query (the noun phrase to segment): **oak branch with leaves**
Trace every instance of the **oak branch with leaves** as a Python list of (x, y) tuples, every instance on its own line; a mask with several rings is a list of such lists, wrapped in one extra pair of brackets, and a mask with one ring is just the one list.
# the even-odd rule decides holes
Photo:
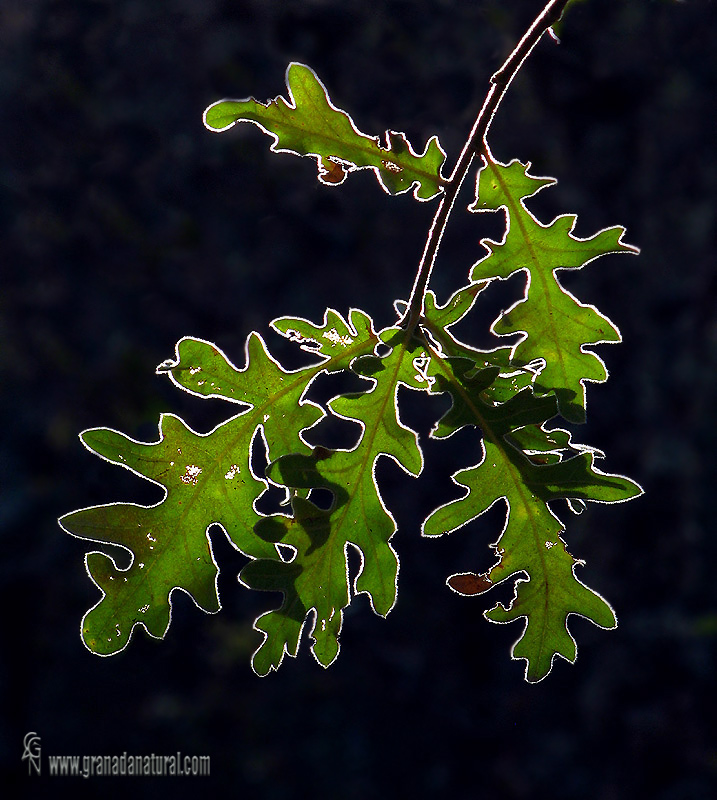
[[(584, 240), (573, 235), (575, 216), (562, 215), (545, 225), (530, 212), (529, 199), (556, 181), (531, 174), (529, 163), (495, 161), (486, 140), (490, 123), (510, 83), (537, 43), (561, 18), (570, 0), (551, 0), (495, 75), (469, 138), (449, 177), (444, 176), (445, 153), (435, 136), (420, 150), (399, 133), (388, 131), (384, 139), (362, 133), (348, 114), (333, 105), (322, 82), (309, 67), (293, 62), (286, 71), (287, 95), (265, 103), (251, 99), (218, 101), (204, 112), (205, 127), (218, 132), (249, 121), (273, 138), (272, 150), (315, 158), (320, 182), (335, 187), (358, 169), (372, 170), (387, 194), (412, 193), (417, 200), (438, 204), (408, 301), (394, 303), (399, 313), (395, 325), (378, 331), (368, 313), (353, 309), (344, 315), (330, 308), (318, 324), (299, 317), (275, 319), (270, 326), (308, 354), (308, 365), (287, 371), (269, 352), (259, 332), (249, 334), (241, 368), (210, 342), (184, 337), (172, 357), (156, 369), (194, 396), (220, 398), (230, 403), (228, 419), (206, 434), (196, 433), (174, 414), (161, 415), (157, 442), (139, 442), (108, 428), (85, 430), (80, 439), (90, 451), (164, 488), (164, 500), (153, 506), (118, 503), (82, 509), (61, 518), (62, 528), (79, 538), (126, 547), (132, 559), (125, 569), (100, 550), (87, 553), (85, 567), (103, 596), (82, 620), (81, 637), (91, 652), (108, 656), (124, 649), (137, 625), (161, 639), (170, 627), (172, 592), (183, 589), (204, 612), (219, 611), (218, 573), (207, 531), (219, 524), (233, 545), (250, 559), (238, 577), (246, 588), (282, 592), (283, 604), (260, 615), (253, 625), (263, 638), (252, 658), (253, 669), (262, 676), (278, 668), (286, 654), (296, 656), (305, 626), (316, 661), (327, 667), (337, 658), (344, 611), (356, 595), (366, 593), (376, 614), (386, 616), (396, 602), (399, 558), (390, 542), (397, 528), (376, 481), (376, 462), (388, 456), (412, 476), (420, 475), (425, 464), (417, 433), (402, 422), (398, 388), (451, 396), (451, 407), (428, 434), (444, 440), (465, 427), (477, 428), (482, 438), (471, 462), (453, 475), (459, 496), (430, 513), (422, 527), (422, 536), (440, 536), (457, 530), (501, 501), (506, 509), (505, 527), (493, 546), (496, 562), (484, 575), (466, 572), (448, 577), (448, 586), (462, 595), (482, 594), (503, 581), (514, 581), (513, 601), (484, 612), (487, 619), (500, 624), (522, 619), (523, 631), (512, 649), (513, 658), (526, 660), (525, 679), (538, 682), (550, 672), (555, 655), (574, 662), (577, 648), (566, 623), (572, 613), (611, 629), (617, 621), (610, 604), (575, 575), (579, 561), (567, 551), (553, 501), (565, 500), (568, 509), (579, 513), (587, 500), (614, 504), (642, 493), (635, 481), (597, 469), (598, 451), (578, 443), (555, 421), (584, 422), (587, 384), (607, 380), (607, 370), (592, 346), (621, 341), (616, 325), (561, 286), (560, 270), (581, 268), (604, 254), (638, 252), (623, 242), (623, 228), (608, 228)], [(441, 305), (428, 285), (442, 236), (460, 188), (478, 161), (473, 213), (498, 212), (505, 217), (505, 233), (501, 241), (484, 241), (485, 253), (473, 266), (465, 284)], [(470, 313), (479, 295), (515, 273), (524, 275), (524, 297), (499, 315), (490, 330), (511, 343), (487, 351), (459, 341), (450, 329)], [(330, 415), (358, 423), (361, 432), (351, 450), (310, 446), (304, 434)], [(318, 376), (348, 371), (364, 381), (364, 391), (338, 395), (322, 406), (309, 398)], [(261, 514), (256, 504), (270, 484), (286, 491), (285, 513)], [(352, 580), (348, 572), (348, 547), (359, 551), (362, 565)], [(268, 465), (264, 470), (251, 458), (257, 442), (263, 445)], [(328, 490), (331, 504), (315, 502)]]

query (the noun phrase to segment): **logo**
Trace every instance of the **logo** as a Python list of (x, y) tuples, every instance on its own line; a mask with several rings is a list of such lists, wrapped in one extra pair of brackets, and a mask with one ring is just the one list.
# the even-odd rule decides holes
[(30, 732), (25, 735), (23, 742), (24, 751), (22, 757), (22, 761), (28, 760), (28, 775), (32, 774), (33, 769), (38, 776), (41, 772), (41, 748), (40, 737), (34, 732)]

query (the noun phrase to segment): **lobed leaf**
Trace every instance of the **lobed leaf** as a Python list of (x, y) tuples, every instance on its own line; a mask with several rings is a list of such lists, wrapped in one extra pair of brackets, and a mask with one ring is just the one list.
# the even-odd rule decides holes
[[(292, 500), (293, 517), (277, 515), (258, 524), (257, 534), (291, 547), (294, 554), (290, 562), (275, 559), (260, 559), (245, 566), (240, 577), (245, 584), (255, 589), (280, 589), (285, 596), (281, 607), (262, 615), (254, 624), (265, 636), (253, 659), (253, 668), (261, 675), (279, 667), (285, 653), (296, 656), (301, 631), (309, 612), (315, 616), (311, 630), (313, 655), (325, 667), (337, 657), (344, 609), (349, 605), (353, 594), (366, 593), (375, 612), (384, 616), (392, 609), (396, 598), (398, 559), (389, 541), (397, 528), (390, 512), (385, 508), (375, 477), (375, 464), (382, 455), (391, 458), (411, 475), (418, 475), (422, 468), (422, 455), (415, 433), (401, 422), (396, 396), (400, 386), (427, 392), (431, 382), (426, 373), (428, 357), (423, 345), (396, 328), (381, 332), (381, 340), (392, 348), (385, 357), (368, 356), (357, 360), (351, 367), (356, 373), (371, 380), (373, 385), (366, 392), (335, 397), (329, 404), (334, 415), (359, 422), (363, 431), (354, 449), (331, 451), (317, 447), (311, 455), (295, 454), (281, 457), (271, 464), (267, 473), (271, 480), (293, 489), (328, 489), (332, 494), (332, 505), (324, 510), (298, 496)], [(347, 547), (352, 546), (361, 554), (362, 567), (352, 583), (347, 568)]]
[(503, 534), (494, 546), (499, 561), (484, 575), (463, 574), (448, 580), (461, 593), (479, 593), (515, 575), (528, 575), (517, 580), (515, 598), (507, 609), (499, 605), (484, 615), (493, 622), (506, 622), (525, 616), (527, 625), (513, 650), (513, 658), (527, 660), (526, 679), (535, 682), (549, 674), (555, 654), (573, 662), (576, 655), (575, 643), (567, 628), (567, 617), (574, 612), (604, 628), (615, 627), (614, 612), (605, 600), (578, 580), (573, 569), (579, 563), (570, 555), (560, 534), (565, 528), (549, 506), (549, 500), (566, 499), (620, 502), (641, 494), (641, 487), (623, 476), (601, 473), (594, 465), (595, 451), (573, 445), (567, 431), (546, 429), (544, 424), (557, 413), (556, 399), (553, 395), (537, 396), (527, 387), (502, 403), (493, 403), (487, 396), (470, 360), (433, 358), (433, 392), (449, 391), (454, 402), (451, 408), (437, 424), (432, 435), (444, 439), (466, 425), (475, 425), (483, 434), (482, 453), (476, 465), (456, 472), (452, 480), (467, 491), (463, 496), (438, 508), (424, 521), (423, 536), (434, 536), (452, 532), (481, 515), (499, 500), (506, 500), (507, 514)]
[(413, 189), (417, 200), (429, 200), (442, 192), (444, 180), (440, 172), (446, 156), (435, 136), (430, 139), (421, 155), (415, 152), (403, 133), (387, 131), (385, 147), (377, 138), (359, 132), (349, 115), (332, 104), (325, 88), (312, 69), (302, 64), (292, 62), (287, 69), (286, 78), (289, 100), (279, 97), (265, 104), (250, 98), (243, 100), (221, 100), (209, 106), (203, 114), (206, 128), (216, 132), (226, 131), (238, 122), (251, 122), (273, 137), (272, 151), (316, 157), (319, 181), (333, 186), (342, 183), (350, 171), (366, 168), (373, 170), (383, 188), (390, 194), (399, 194)]
[(320, 326), (302, 318), (285, 317), (272, 320), (271, 327), (287, 338), (299, 344), (303, 350), (319, 356), (330, 363), (330, 372), (348, 369), (351, 363), (357, 356), (369, 354), (379, 341), (378, 336), (374, 330), (372, 319), (363, 311), (350, 309), (348, 322), (336, 311), (329, 308), (325, 313), (323, 322)]
[(577, 218), (573, 215), (559, 216), (548, 225), (541, 224), (525, 206), (525, 200), (556, 181), (550, 178), (535, 177), (529, 173), (530, 165), (514, 160), (507, 165), (485, 158), (477, 181), (477, 199), (469, 210), (476, 211), (506, 209), (507, 231), (502, 242), (483, 240), (489, 253), (472, 267), (471, 280), (476, 281), (495, 277), (506, 278), (518, 271), (525, 270), (528, 276), (524, 298), (507, 310), (493, 323), (492, 330), (499, 336), (521, 332), (523, 336), (513, 349), (513, 359), (522, 364), (543, 361), (535, 387), (543, 392), (554, 391), (558, 399), (560, 413), (568, 421), (583, 422), (585, 418), (585, 381), (604, 382), (608, 374), (603, 361), (586, 346), (622, 341), (617, 327), (591, 305), (581, 303), (561, 285), (557, 272), (563, 269), (579, 269), (600, 256), (611, 253), (636, 253), (637, 249), (622, 242), (623, 227), (606, 228), (588, 239), (579, 239), (572, 234)]
[(158, 442), (139, 442), (110, 429), (93, 429), (81, 435), (87, 449), (164, 488), (164, 499), (152, 507), (118, 503), (84, 509), (64, 516), (59, 522), (66, 531), (83, 539), (120, 545), (131, 552), (131, 564), (120, 569), (113, 558), (98, 551), (87, 554), (87, 571), (103, 594), (98, 604), (86, 614), (82, 624), (83, 639), (90, 650), (107, 656), (126, 647), (135, 626), (140, 624), (153, 636), (163, 637), (171, 621), (171, 592), (176, 588), (186, 591), (204, 611), (213, 612), (220, 608), (216, 587), (218, 571), (206, 531), (213, 523), (222, 526), (233, 545), (251, 558), (277, 556), (277, 547), (256, 535), (253, 527), (262, 518), (253, 506), (266, 487), (266, 480), (257, 476), (250, 459), (254, 436), (262, 435), (269, 458), (310, 451), (302, 434), (326, 415), (304, 395), (319, 373), (341, 367), (345, 359), (372, 352), (378, 339), (365, 315), (352, 312), (351, 320), (359, 325), (360, 333), (333, 311), (331, 330), (351, 331), (356, 338), (347, 346), (321, 354), (319, 363), (289, 373), (271, 356), (259, 334), (251, 334), (246, 343), (246, 367), (238, 370), (217, 347), (200, 339), (184, 338), (177, 344), (176, 357), (157, 367), (159, 373), (167, 373), (178, 387), (198, 396), (221, 398), (244, 407), (239, 413), (206, 435), (195, 432), (174, 415), (161, 415)]
[(99, 551), (86, 554), (86, 571), (102, 592), (102, 599), (85, 615), (81, 627), (83, 641), (90, 650), (101, 655), (111, 655), (125, 648), (136, 625), (143, 625), (149, 634), (161, 638), (165, 634), (171, 619), (171, 592), (176, 588), (185, 590), (202, 610), (212, 613), (220, 609), (216, 586), (218, 572), (206, 530), (215, 523), (223, 526), (234, 546), (253, 556), (269, 555), (272, 548), (253, 534), (252, 525), (258, 518), (252, 506), (265, 487), (252, 473), (244, 451), (255, 429), (248, 430), (242, 418), (234, 418), (205, 437), (193, 431), (174, 415), (161, 415), (159, 426), (159, 441), (151, 443), (138, 442), (118, 432), (102, 428), (85, 431), (81, 437), (84, 445), (92, 452), (165, 488), (165, 497), (158, 505), (146, 507), (130, 503), (116, 503), (79, 510), (61, 518), (60, 523), (67, 532), (84, 539), (121, 545), (132, 554), (129, 566), (121, 569), (113, 558)]

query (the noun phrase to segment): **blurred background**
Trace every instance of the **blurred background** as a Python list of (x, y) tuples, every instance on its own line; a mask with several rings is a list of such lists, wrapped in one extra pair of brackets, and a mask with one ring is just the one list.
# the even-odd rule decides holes
[[(615, 605), (621, 626), (609, 633), (571, 617), (580, 657), (574, 666), (558, 660), (546, 681), (530, 686), (508, 654), (522, 627), (490, 625), (481, 613), (511, 591), (464, 599), (445, 588), (448, 574), (488, 569), (504, 515), (499, 507), (448, 538), (420, 540), (420, 520), (456, 493), (449, 475), (475, 455), (476, 436), (424, 443), (427, 472), (414, 481), (389, 462), (378, 466), (386, 502), (400, 525), (392, 542), (402, 558), (398, 602), (386, 621), (374, 616), (363, 596), (346, 613), (340, 659), (327, 671), (317, 665), (306, 647), (265, 680), (254, 676), (248, 662), (260, 639), (251, 621), (280, 600), (236, 586), (243, 560), (213, 528), (224, 611), (209, 617), (176, 592), (172, 627), (162, 643), (137, 630), (127, 650), (112, 658), (93, 657), (79, 641), (79, 620), (99, 598), (82, 562), (88, 545), (61, 532), (56, 517), (83, 506), (120, 500), (152, 504), (161, 490), (89, 454), (76, 437), (85, 428), (104, 425), (151, 442), (162, 410), (180, 414), (195, 430), (206, 431), (228, 416), (221, 402), (193, 399), (153, 372), (185, 334), (211, 340), (242, 365), (244, 337), (282, 314), (321, 320), (325, 308), (362, 307), (382, 326), (395, 320), (392, 300), (407, 297), (434, 207), (382, 193), (370, 173), (353, 174), (339, 189), (318, 185), (313, 160), (268, 153), (269, 140), (251, 125), (217, 137), (204, 129), (200, 116), (207, 104), (226, 96), (268, 99), (284, 92), (284, 70), (292, 59), (310, 64), (365, 133), (404, 130), (417, 149), (438, 133), (452, 167), (495, 71), (540, 8), (540, 0), (166, 0), (3, 0), (0, 11), (0, 513), (2, 605), (0, 771), (19, 797), (54, 793), (70, 779), (28, 777), (21, 744), (28, 730), (40, 734), (44, 754), (210, 754), (212, 778), (76, 780), (72, 788), (90, 795), (147, 797), (164, 788), (184, 798), (206, 788), (266, 799), (405, 797), (568, 798), (681, 800), (713, 797), (717, 783), (715, 640), (717, 633), (717, 542), (713, 514), (717, 335), (715, 254), (717, 181), (715, 4), (709, 0), (578, 3), (566, 21), (560, 46), (546, 38), (516, 80), (491, 129), (495, 157), (532, 161), (535, 173), (560, 179), (531, 205), (545, 223), (558, 213), (578, 212), (578, 236), (620, 223), (642, 255), (604, 257), (564, 282), (582, 301), (593, 303), (622, 329), (624, 345), (600, 347), (612, 379), (588, 392), (588, 422), (575, 437), (607, 452), (601, 467), (641, 481), (646, 496), (623, 506), (592, 506), (580, 518), (565, 517), (569, 550), (587, 562), (578, 575)], [(480, 238), (501, 235), (499, 215), (468, 215), (469, 191), (454, 212), (432, 285), (443, 302), (481, 255)], [(488, 346), (487, 326), (503, 304), (520, 295), (520, 282), (509, 282), (477, 308), (460, 332), (470, 342)], [(410, 397), (405, 420), (426, 432), (446, 403)], [(271, 350), (290, 361), (294, 351), (278, 337), (265, 334)]]

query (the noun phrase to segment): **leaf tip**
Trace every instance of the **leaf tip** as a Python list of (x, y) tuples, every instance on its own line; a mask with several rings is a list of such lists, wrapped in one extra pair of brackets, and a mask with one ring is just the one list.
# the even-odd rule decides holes
[(231, 101), (223, 99), (213, 103), (206, 108), (203, 113), (202, 118), (203, 123), (206, 129), (214, 133), (219, 133), (229, 129), (235, 125), (238, 120), (234, 119), (227, 124), (219, 124), (218, 121), (220, 117), (219, 107)]

